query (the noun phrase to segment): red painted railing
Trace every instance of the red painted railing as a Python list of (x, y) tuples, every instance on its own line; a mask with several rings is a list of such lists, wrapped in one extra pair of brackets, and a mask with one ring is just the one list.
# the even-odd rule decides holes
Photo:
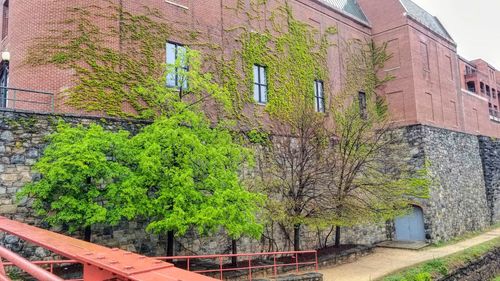
[[(224, 274), (232, 272), (247, 272), (243, 275), (248, 275), (248, 280), (253, 280), (254, 273), (260, 273), (261, 271), (271, 269), (273, 273), (267, 274), (276, 277), (279, 273), (293, 271), (299, 272), (302, 267), (313, 267), (317, 272), (318, 268), (318, 262), (317, 251), (293, 251), (291, 252), (276, 252), (260, 253), (238, 254), (216, 255), (185, 256), (165, 257), (159, 257), (155, 259), (177, 263), (184, 261), (184, 269), (195, 273), (216, 275), (220, 280), (224, 280)], [(81, 263), (75, 260), (53, 260), (49, 261), (34, 261), (30, 263), (41, 267), (53, 274), (55, 267), (62, 267)], [(198, 260), (212, 260), (214, 265), (218, 268), (208, 269), (197, 269), (193, 268), (193, 264)], [(238, 257), (240, 261), (237, 266), (232, 266), (229, 261), (234, 257)], [(3, 265), (7, 267), (16, 265), (10, 262), (4, 262)], [(78, 279), (72, 281), (82, 280), (84, 279)]]
[[(211, 274), (218, 273), (219, 280), (224, 280), (224, 273), (247, 271), (248, 276), (248, 280), (252, 280), (254, 271), (258, 271), (272, 269), (271, 275), (275, 277), (281, 272), (291, 271), (286, 269), (293, 268), (293, 271), (299, 272), (301, 267), (313, 267), (317, 272), (318, 268), (318, 258), (317, 251), (290, 251), (288, 252), (247, 253), (237, 254), (213, 255), (187, 256), (159, 257), (158, 259), (174, 263), (181, 261), (185, 261), (185, 269), (196, 273), (207, 274)], [(218, 265), (218, 268), (210, 269), (192, 269), (193, 260), (212, 260), (214, 264)], [(240, 262), (235, 266), (231, 265), (230, 261), (235, 257), (239, 258)]]

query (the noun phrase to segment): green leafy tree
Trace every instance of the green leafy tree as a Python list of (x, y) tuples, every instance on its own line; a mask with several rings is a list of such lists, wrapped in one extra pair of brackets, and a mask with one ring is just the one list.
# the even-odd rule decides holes
[(91, 241), (91, 226), (98, 223), (103, 223), (115, 225), (125, 218), (132, 219), (135, 215), (131, 206), (134, 197), (137, 192), (134, 188), (124, 189), (121, 183), (132, 173), (122, 160), (121, 156), (127, 148), (128, 133), (121, 131), (117, 133), (109, 132), (96, 124), (86, 128), (82, 126), (73, 127), (64, 123), (59, 123), (56, 132), (47, 137), (49, 144), (40, 160), (35, 164), (34, 169), (41, 175), (41, 179), (24, 187), (18, 194), (19, 198), (29, 197), (33, 199), (33, 209), (51, 225), (65, 225), (69, 227), (69, 231), (84, 230), (84, 240)]
[(240, 181), (238, 172), (240, 167), (250, 156), (247, 150), (234, 142), (231, 134), (223, 128), (212, 128), (209, 121), (202, 114), (187, 110), (180, 113), (158, 119), (132, 139), (133, 162), (138, 164), (133, 177), (129, 178), (125, 184), (127, 186), (140, 186), (148, 189), (146, 204), (141, 206), (140, 212), (150, 220), (147, 230), (160, 234), (168, 233), (167, 254), (173, 256), (173, 244), (174, 234), (182, 235), (192, 228), (196, 229), (202, 235), (213, 233), (224, 228), (230, 237), (236, 239), (245, 234), (258, 238), (262, 231), (262, 227), (257, 221), (258, 203), (262, 201), (261, 196), (247, 191)]
[(404, 140), (401, 134), (391, 128), (389, 112), (385, 100), (375, 92), (391, 78), (378, 76), (386, 61), (391, 58), (386, 51), (386, 45), (377, 46), (372, 42), (355, 41), (348, 44), (346, 48), (348, 54), (346, 83), (341, 92), (335, 96), (334, 106), (330, 109), (334, 120), (334, 131), (337, 139), (333, 149), (332, 158), (330, 162), (332, 169), (332, 180), (326, 185), (327, 189), (321, 205), (330, 211), (330, 215), (322, 218), (329, 220), (336, 226), (335, 246), (340, 246), (341, 227), (351, 226), (389, 220), (405, 213), (408, 207), (418, 199), (427, 198), (429, 194), (430, 178), (427, 177), (427, 163), (422, 162), (420, 167), (414, 167), (409, 156), (405, 154), (408, 150), (404, 145)]

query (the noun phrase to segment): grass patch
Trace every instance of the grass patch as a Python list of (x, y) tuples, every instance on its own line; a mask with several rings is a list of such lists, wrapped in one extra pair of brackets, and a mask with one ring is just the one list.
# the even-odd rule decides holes
[[(500, 247), (500, 237), (484, 243), (470, 248), (455, 254), (441, 258), (432, 260), (380, 279), (384, 281), (431, 281), (435, 279), (446, 275), (454, 269), (459, 268), (471, 261), (475, 260), (494, 249)], [(500, 281), (500, 277), (494, 280), (495, 281)]]
[(462, 241), (477, 237), (478, 236), (495, 229), (500, 228), (500, 223), (496, 224), (488, 227), (488, 228), (481, 230), (473, 232), (472, 232), (459, 236), (447, 241), (433, 243), (430, 247), (437, 248), (444, 247), (450, 245), (455, 244)]

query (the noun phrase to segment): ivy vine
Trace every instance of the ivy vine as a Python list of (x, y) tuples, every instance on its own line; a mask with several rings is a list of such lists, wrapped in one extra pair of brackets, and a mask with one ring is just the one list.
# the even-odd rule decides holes
[(143, 88), (162, 80), (165, 73), (164, 54), (165, 44), (172, 33), (172, 28), (168, 25), (159, 11), (145, 7), (143, 13), (139, 15), (124, 11), (122, 7), (110, 1), (104, 1), (108, 6), (92, 5), (68, 8), (66, 12), (67, 16), (66, 20), (49, 23), (51, 32), (48, 36), (38, 39), (30, 50), (26, 61), (30, 66), (49, 65), (55, 65), (63, 69), (70, 69), (74, 71), (74, 86), (68, 89), (65, 97), (61, 102), (72, 107), (90, 112), (102, 112), (110, 116), (150, 118), (154, 115), (153, 102), (150, 97), (140, 94), (145, 91), (138, 91), (139, 87)]
[[(301, 108), (314, 106), (314, 89), (313, 84), (316, 79), (324, 81), (325, 91), (329, 91), (329, 71), (327, 63), (328, 48), (333, 45), (330, 37), (337, 33), (336, 27), (330, 27), (321, 32), (295, 18), (292, 9), (285, 0), (277, 9), (271, 11), (269, 18), (264, 18), (263, 12), (266, 8), (267, 1), (252, 1), (249, 10), (246, 14), (248, 18), (249, 26), (233, 28), (225, 31), (234, 35), (230, 38), (240, 45), (230, 58), (223, 60), (220, 71), (224, 85), (234, 94), (233, 101), (237, 117), (244, 117), (244, 109), (247, 104), (255, 103), (253, 96), (253, 65), (258, 64), (266, 67), (268, 79), (268, 101), (264, 110), (272, 118), (285, 122)], [(250, 23), (256, 20), (268, 20), (270, 27), (260, 31), (256, 31)], [(242, 9), (235, 6), (234, 10)], [(250, 118), (254, 121), (260, 118)]]

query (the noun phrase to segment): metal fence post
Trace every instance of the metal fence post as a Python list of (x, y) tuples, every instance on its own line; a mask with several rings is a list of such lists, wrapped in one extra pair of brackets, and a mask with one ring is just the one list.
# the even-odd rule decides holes
[(13, 108), (15, 111), (16, 107), (16, 99), (17, 91), (15, 90), (13, 90)]
[(275, 253), (273, 260), (274, 258), (274, 276), (276, 279), (277, 273), (277, 266), (276, 259), (276, 255)]
[(251, 258), (252, 257), (248, 256), (249, 270), (249, 280), (252, 281), (252, 269), (251, 262)]
[(296, 271), (298, 274), (299, 270), (299, 253), (296, 252), (295, 254), (296, 262)]
[(220, 265), (220, 280), (223, 280), (223, 257), (219, 257)]
[(316, 264), (315, 267), (317, 273), (319, 265), (318, 262), (318, 253), (316, 250), (315, 255), (315, 260)]

